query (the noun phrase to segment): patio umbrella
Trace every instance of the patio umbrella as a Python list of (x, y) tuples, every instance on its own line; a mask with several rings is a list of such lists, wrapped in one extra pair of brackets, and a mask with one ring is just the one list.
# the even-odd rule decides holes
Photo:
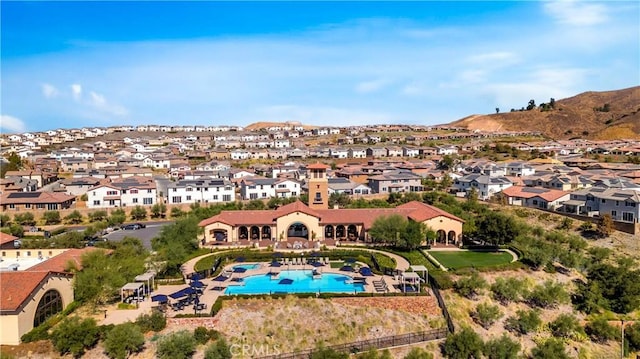
[(221, 275), (218, 276), (213, 279), (213, 281), (221, 281), (219, 282), (225, 281), (229, 278), (228, 277)]
[(270, 265), (272, 267), (280, 267), (281, 265), (281, 263), (275, 260), (273, 260)]
[(237, 262), (244, 262), (245, 260), (245, 258), (243, 257), (238, 257), (234, 260)]
[(206, 285), (200, 281), (194, 281), (190, 284), (191, 288), (202, 288)]
[(188, 287), (183, 290), (186, 294), (187, 295), (195, 294), (196, 292), (194, 288)]
[(346, 265), (342, 267), (341, 266), (340, 271), (354, 272), (352, 271), (354, 271), (353, 267)]
[(311, 264), (315, 267), (320, 267), (325, 265), (320, 262), (316, 261)]
[(168, 302), (168, 296), (166, 295), (160, 294), (158, 295), (152, 296), (151, 298), (153, 302), (157, 302), (164, 303)]
[(193, 281), (198, 281), (200, 280), (200, 276), (198, 272), (192, 274), (190, 279)]
[(313, 257), (319, 257), (320, 255), (320, 253), (318, 252), (312, 252), (310, 255)]
[(242, 267), (235, 267), (234, 269), (233, 267), (233, 272), (236, 273), (244, 273), (248, 270), (246, 268)]
[(282, 253), (280, 252), (274, 252), (273, 255), (273, 257), (278, 258), (282, 257)]
[(177, 299), (188, 295), (189, 293), (186, 292), (187, 289), (191, 289), (190, 288), (187, 288), (180, 290), (169, 295), (169, 297), (173, 299)]
[(344, 260), (346, 261), (344, 262), (350, 263), (354, 263), (357, 261), (353, 258), (348, 258)]
[(373, 274), (370, 268), (368, 267), (364, 267), (360, 268), (360, 274), (364, 276), (373, 276)]
[(281, 280), (277, 283), (280, 284), (284, 284), (288, 285), (293, 283), (293, 280), (288, 278), (285, 278)]

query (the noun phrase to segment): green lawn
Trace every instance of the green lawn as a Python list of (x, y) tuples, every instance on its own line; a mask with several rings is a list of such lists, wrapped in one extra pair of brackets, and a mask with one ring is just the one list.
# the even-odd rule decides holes
[(428, 253), (441, 263), (444, 266), (450, 269), (455, 269), (467, 267), (481, 267), (505, 264), (511, 262), (512, 258), (511, 254), (504, 252), (485, 252), (463, 251), (428, 251)]

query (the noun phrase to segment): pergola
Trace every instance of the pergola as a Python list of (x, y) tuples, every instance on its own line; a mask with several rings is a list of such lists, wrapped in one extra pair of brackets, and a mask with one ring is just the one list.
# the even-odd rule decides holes
[(425, 282), (427, 281), (428, 271), (428, 270), (425, 266), (421, 265), (411, 265), (410, 268), (411, 268), (413, 272), (421, 273), (422, 275), (422, 280), (423, 278)]
[(147, 286), (146, 286), (144, 291), (145, 295), (148, 295), (150, 291), (154, 288), (154, 279), (156, 274), (155, 271), (148, 271), (143, 274), (136, 276), (135, 279), (136, 282), (146, 282)]
[(406, 292), (406, 285), (407, 283), (411, 284), (415, 284), (417, 283), (418, 288), (418, 292), (420, 292), (420, 282), (425, 280), (423, 280), (416, 272), (404, 272), (401, 274), (401, 278), (403, 286), (403, 291)]
[(138, 282), (134, 282), (132, 283), (128, 283), (121, 287), (121, 300), (122, 302), (126, 298), (125, 293), (131, 293), (129, 292), (137, 293), (137, 296), (139, 296), (144, 288), (144, 283)]

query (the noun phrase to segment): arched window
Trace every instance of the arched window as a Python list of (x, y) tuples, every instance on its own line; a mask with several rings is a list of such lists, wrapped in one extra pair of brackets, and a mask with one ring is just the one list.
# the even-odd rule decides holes
[(34, 318), (34, 327), (36, 327), (43, 323), (50, 317), (62, 311), (63, 307), (62, 299), (60, 293), (56, 290), (48, 290), (44, 295), (38, 304)]

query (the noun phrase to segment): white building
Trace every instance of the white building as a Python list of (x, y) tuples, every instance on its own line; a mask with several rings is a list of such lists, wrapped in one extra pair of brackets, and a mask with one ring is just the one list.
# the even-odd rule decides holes
[(235, 200), (235, 192), (233, 184), (227, 180), (215, 178), (199, 178), (194, 180), (182, 180), (167, 186), (167, 202), (171, 204), (186, 203), (205, 203), (230, 202)]

